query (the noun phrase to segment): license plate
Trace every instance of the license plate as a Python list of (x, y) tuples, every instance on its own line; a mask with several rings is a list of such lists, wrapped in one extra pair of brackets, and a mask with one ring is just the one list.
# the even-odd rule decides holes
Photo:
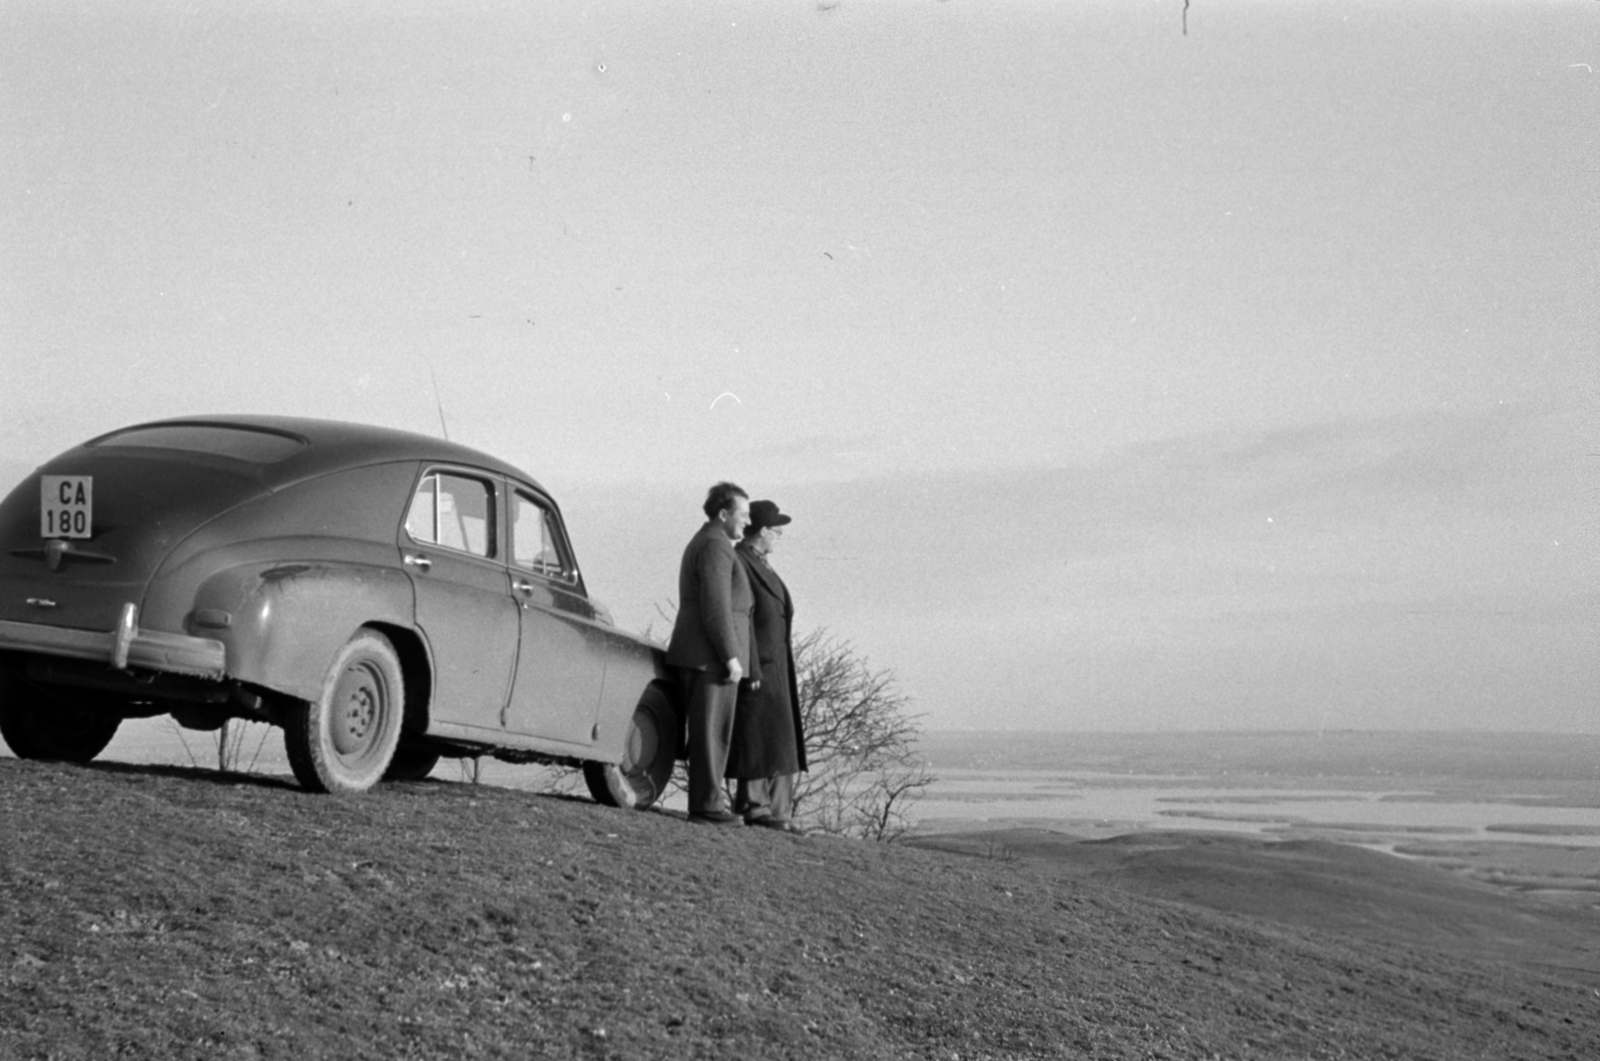
[(46, 475), (41, 477), (41, 536), (47, 538), (90, 538), (92, 534), (92, 476), (56, 476)]

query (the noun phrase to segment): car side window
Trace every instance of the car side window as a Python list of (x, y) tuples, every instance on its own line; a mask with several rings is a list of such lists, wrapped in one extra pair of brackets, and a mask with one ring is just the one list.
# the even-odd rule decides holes
[(473, 478), (440, 472), (431, 472), (417, 486), (406, 521), (406, 531), (415, 542), (433, 544), (483, 557), (492, 557), (495, 553), (494, 491), (490, 483)]
[(556, 530), (553, 513), (530, 497), (520, 492), (515, 495), (512, 534), (512, 553), (514, 566), (550, 578), (570, 580), (573, 574), (573, 566), (564, 552), (559, 535)]

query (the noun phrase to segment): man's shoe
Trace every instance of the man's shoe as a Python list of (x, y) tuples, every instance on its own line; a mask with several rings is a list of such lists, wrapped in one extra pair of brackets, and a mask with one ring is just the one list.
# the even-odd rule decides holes
[(747, 825), (788, 832), (798, 832), (790, 819), (770, 816), (746, 819)]
[(725, 810), (718, 809), (704, 812), (692, 812), (687, 816), (690, 822), (723, 826), (730, 825), (744, 825), (744, 819), (738, 815)]

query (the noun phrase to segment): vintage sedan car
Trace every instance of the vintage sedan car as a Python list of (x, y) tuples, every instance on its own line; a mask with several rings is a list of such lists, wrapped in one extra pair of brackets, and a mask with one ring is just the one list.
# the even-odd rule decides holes
[(616, 805), (646, 806), (659, 796), (683, 747), (683, 719), (660, 645), (616, 628), (605, 608), (589, 598), (555, 501), (534, 479), (505, 462), (448, 441), (377, 427), (285, 417), (209, 416), (140, 424), (97, 437), (43, 464), (0, 503), (0, 734), (18, 757), (86, 761), (103, 751), (124, 719), (169, 714), (183, 727), (214, 730), (233, 717), (279, 725), (295, 778), (314, 792), (359, 792), (380, 780), (424, 777), (443, 755), (579, 764), (596, 799)]

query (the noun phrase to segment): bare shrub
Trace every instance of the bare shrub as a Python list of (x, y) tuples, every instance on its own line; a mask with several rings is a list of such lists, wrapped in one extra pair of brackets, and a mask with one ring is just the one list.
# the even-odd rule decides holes
[[(228, 719), (214, 734), (218, 771), (224, 773), (253, 773), (270, 727), (242, 719)], [(257, 731), (255, 746), (248, 763), (242, 766), (249, 734), (252, 729)]]
[(891, 842), (906, 834), (914, 824), (907, 815), (910, 806), (935, 779), (915, 750), (920, 727), (891, 670), (875, 670), (850, 642), (819, 628), (797, 639), (794, 646), (797, 681), (809, 769), (797, 780), (794, 815), (808, 830)]
[[(266, 737), (272, 730), (267, 724), (232, 718), (223, 722), (209, 737), (216, 753), (216, 770), (221, 773), (254, 773), (262, 752)], [(200, 768), (201, 763), (185, 734), (185, 729), (170, 715), (166, 721), (181, 743), (192, 767)], [(248, 763), (244, 762), (249, 735), (253, 729), (257, 734), (254, 749), (250, 754)]]

